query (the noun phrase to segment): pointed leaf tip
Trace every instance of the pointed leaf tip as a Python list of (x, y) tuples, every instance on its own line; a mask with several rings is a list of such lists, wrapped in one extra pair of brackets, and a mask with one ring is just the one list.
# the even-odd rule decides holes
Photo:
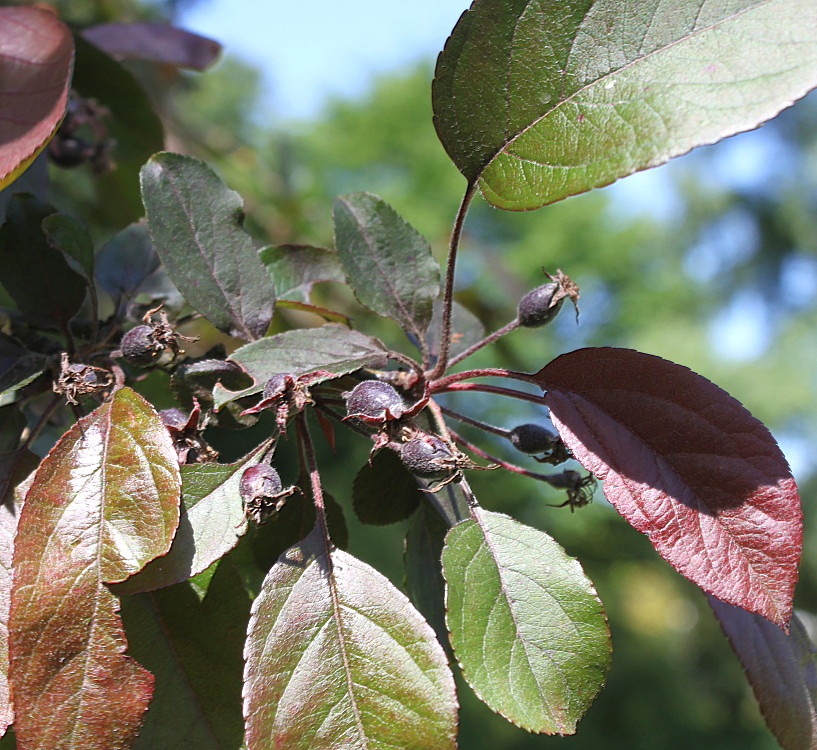
[(765, 617), (784, 628), (788, 624), (802, 543), (802, 517), (798, 492), (787, 462), (769, 431), (729, 394), (691, 370), (660, 358), (626, 349), (588, 347), (560, 356), (536, 374), (557, 429), (575, 457), (604, 482), (604, 495), (632, 526), (646, 534), (657, 551), (680, 572), (710, 594)]

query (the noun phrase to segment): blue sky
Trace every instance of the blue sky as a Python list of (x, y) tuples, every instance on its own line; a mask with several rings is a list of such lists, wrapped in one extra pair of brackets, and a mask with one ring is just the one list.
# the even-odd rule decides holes
[(315, 115), (329, 94), (352, 95), (364, 90), (373, 74), (398, 67), (424, 56), (433, 59), (441, 49), (460, 15), (470, 5), (470, 0), (413, 0), (406, 2), (391, 0), (312, 0), (308, 2), (282, 2), (278, 0), (201, 0), (179, 18), (179, 25), (222, 42), (228, 52), (256, 64), (264, 71), (268, 103), (272, 113), (284, 118)]

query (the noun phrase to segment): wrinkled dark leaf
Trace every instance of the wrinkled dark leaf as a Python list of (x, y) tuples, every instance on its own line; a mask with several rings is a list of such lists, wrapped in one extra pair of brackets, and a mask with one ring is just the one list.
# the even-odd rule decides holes
[(73, 44), (70, 30), (53, 14), (43, 9), (30, 7), (1, 7), (0, 12), (0, 189), (4, 188), (28, 167), (53, 134), (62, 119), (66, 107), (73, 57)]
[(735, 606), (710, 597), (709, 602), (732, 646), (741, 662), (767, 724), (784, 750), (811, 750), (817, 746), (817, 665), (815, 661), (815, 648), (796, 612), (792, 617), (788, 634), (764, 618)]
[(353, 482), (353, 508), (359, 520), (364, 523), (376, 525), (386, 525), (406, 519), (415, 511), (422, 500), (423, 493), (418, 486), (415, 477), (407, 470), (396, 452), (389, 449), (379, 450), (358, 472)]
[(334, 251), (324, 248), (305, 245), (287, 244), (262, 248), (259, 255), (269, 274), (275, 288), (276, 295), (279, 300), (289, 300), (309, 303), (312, 284), (328, 281), (344, 282), (345, 277), (337, 255)]
[(470, 183), (478, 183), (486, 199), (498, 207), (521, 210), (535, 208), (662, 163), (693, 148), (754, 127), (777, 114), (817, 84), (817, 36), (813, 0), (696, 0), (680, 3), (611, 2), (607, 0), (476, 0), (460, 19), (438, 60), (433, 90), (434, 122), (443, 146)]
[(327, 375), (315, 378), (314, 383), (352, 372), (366, 366), (381, 367), (385, 365), (386, 351), (381, 343), (375, 339), (336, 324), (328, 324), (317, 328), (292, 330), (256, 341), (237, 349), (231, 356), (231, 360), (242, 366), (256, 382), (251, 387), (239, 392), (231, 392), (218, 385), (214, 391), (216, 409), (236, 399), (261, 392), (266, 381), (274, 374), (285, 372), (297, 375), (319, 370), (326, 371)]
[(14, 197), (8, 206), (6, 222), (0, 230), (0, 281), (31, 323), (42, 328), (66, 328), (68, 322), (80, 308), (85, 297), (86, 281), (70, 268), (62, 253), (51, 246), (41, 227), (43, 220), (54, 213), (54, 209), (39, 202), (31, 196), (23, 194)]
[(447, 537), (442, 559), (446, 585), (447, 620), (452, 647), (466, 679), (487, 706), (528, 731), (570, 734), (602, 685), (610, 662), (610, 641), (605, 616), (595, 590), (580, 566), (549, 535), (521, 524), (504, 515), (475, 509), (472, 518), (453, 527)]
[(407, 600), (385, 577), (341, 550), (329, 552), (316, 529), (299, 545), (288, 550), (271, 570), (253, 607), (245, 652), (246, 663), (244, 697), (248, 747), (252, 750), (267, 748), (414, 747), (428, 749), (455, 747), (456, 705), (454, 683), (443, 652), (432, 631)]
[(785, 628), (791, 612), (793, 591), (802, 542), (801, 510), (797, 489), (784, 456), (768, 430), (735, 399), (703, 377), (686, 368), (657, 357), (625, 349), (588, 348), (561, 355), (536, 374), (560, 436), (580, 462), (604, 482), (604, 495), (635, 528), (647, 534), (655, 549), (678, 570), (710, 594), (762, 615)]
[(188, 31), (164, 24), (146, 22), (126, 23), (111, 22), (100, 24), (84, 29), (82, 33), (83, 37), (117, 60), (130, 59), (143, 60), (201, 71), (210, 66), (218, 56), (221, 50), (221, 45), (213, 40)]
[(126, 750), (136, 733), (152, 692), (153, 677), (123, 653), (127, 647), (117, 612), (118, 603), (104, 583), (123, 580), (169, 548), (177, 524), (180, 483), (176, 455), (167, 432), (152, 407), (129, 388), (122, 388), (107, 402), (72, 427), (44, 459), (27, 494), (14, 546), (14, 575), (9, 622), (10, 642), (10, 676), (16, 709), (15, 732), (21, 747), (43, 750), (69, 746), (75, 750)]
[(226, 186), (206, 164), (195, 158), (163, 152), (151, 158), (141, 172), (142, 195), (155, 247), (169, 276), (188, 301), (220, 330), (237, 337), (253, 340), (263, 336), (273, 316), (275, 292), (251, 239), (242, 228), (243, 214), (241, 198)]

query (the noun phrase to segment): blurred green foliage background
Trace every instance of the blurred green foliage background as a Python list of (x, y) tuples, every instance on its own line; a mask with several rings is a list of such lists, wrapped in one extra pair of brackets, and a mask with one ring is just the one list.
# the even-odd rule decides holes
[[(474, 364), (537, 370), (558, 353), (589, 345), (629, 346), (689, 366), (731, 392), (774, 432), (791, 461), (801, 489), (806, 526), (804, 559), (795, 603), (804, 613), (817, 612), (817, 230), (817, 101), (813, 94), (759, 130), (698, 151), (652, 171), (532, 213), (499, 212), (477, 199), (467, 221), (458, 271), (457, 298), (491, 331), (512, 319), (520, 295), (543, 281), (543, 271), (563, 270), (582, 287), (580, 324), (567, 309), (546, 329), (517, 331), (474, 357)], [(738, 664), (699, 591), (656, 556), (645, 537), (630, 528), (598, 494), (595, 503), (576, 512), (546, 507), (563, 499), (547, 486), (499, 472), (473, 472), (473, 485), (481, 503), (550, 533), (585, 566), (607, 608), (615, 648), (609, 682), (571, 738), (528, 736), (488, 710), (461, 684), (461, 747), (467, 750), (540, 748), (658, 750), (688, 747), (751, 750), (777, 747), (762, 720)], [(206, 159), (245, 200), (248, 227), (261, 245), (291, 242), (332, 245), (330, 205), (334, 195), (363, 189), (380, 195), (429, 239), (442, 263), (451, 223), (465, 185), (435, 137), (430, 103), (431, 61), (381, 77), (359, 99), (331, 101), (312, 122), (287, 122), (285, 113), (271, 126), (258, 121), (259, 74), (227, 51), (223, 61), (206, 74), (181, 74), (153, 66), (129, 64), (165, 123), (167, 148)], [(337, 452), (323, 451), (321, 466), (328, 490), (346, 510), (351, 551), (402, 584), (402, 526), (366, 528), (353, 519), (350, 485), (370, 446), (358, 436), (339, 434)], [(52, 173), (56, 203), (96, 227), (102, 241), (122, 227), (93, 187), (93, 176), (82, 169)], [(178, 5), (68, 0), (57, 4), (66, 19), (82, 25), (101, 20), (172, 17)], [(546, 418), (539, 408), (502, 399), (460, 395), (448, 404), (504, 428)], [(402, 349), (410, 344), (388, 322), (370, 318), (343, 287), (326, 283), (316, 289), (316, 302), (345, 311), (357, 326)], [(462, 433), (494, 452), (516, 460), (505, 441), (464, 428)], [(282, 310), (276, 325), (280, 330), (313, 321)], [(162, 392), (164, 383), (145, 383), (151, 394)]]

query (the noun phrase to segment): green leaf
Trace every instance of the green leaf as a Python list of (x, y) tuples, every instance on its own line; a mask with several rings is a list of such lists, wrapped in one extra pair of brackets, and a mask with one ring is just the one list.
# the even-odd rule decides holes
[(78, 269), (88, 281), (94, 279), (94, 248), (89, 233), (81, 223), (72, 217), (64, 214), (53, 214), (46, 217), (42, 223), (42, 229), (50, 245), (59, 250), (66, 256), (74, 261)]
[(255, 381), (254, 385), (239, 392), (228, 391), (218, 383), (214, 389), (215, 409), (236, 399), (261, 392), (265, 383), (272, 375), (283, 372), (298, 375), (317, 370), (324, 370), (327, 374), (310, 381), (314, 384), (336, 376), (347, 374), (366, 366), (384, 367), (386, 358), (386, 350), (378, 340), (336, 324), (328, 324), (317, 328), (292, 330), (253, 342), (238, 349), (229, 358), (243, 367)]
[(20, 505), (12, 499), (0, 503), (0, 736), (4, 735), (9, 726), (13, 722), (14, 714), (11, 702), (9, 678), (8, 623), (13, 570), (12, 561), (14, 542), (20, 510)]
[(161, 153), (152, 157), (141, 172), (142, 195), (155, 247), (169, 276), (186, 300), (221, 331), (248, 340), (254, 340), (264, 335), (274, 312), (275, 291), (250, 237), (242, 228), (243, 215), (242, 202), (238, 194), (228, 188), (206, 164), (194, 158), (172, 153)]
[(156, 676), (154, 696), (131, 750), (238, 750), (242, 745), (244, 731), (241, 711), (242, 651), (250, 609), (250, 601), (233, 566), (225, 559), (217, 567), (205, 596), (201, 599), (188, 581), (159, 591), (122, 597), (122, 617), (129, 643), (129, 653)]
[(8, 207), (6, 222), (0, 230), (0, 281), (23, 313), (32, 324), (44, 328), (66, 328), (68, 322), (80, 308), (86, 293), (86, 281), (70, 268), (64, 256), (50, 245), (41, 227), (43, 220), (54, 213), (54, 209), (25, 194), (14, 196)]
[(0, 58), (0, 99), (3, 103), (0, 118), (0, 189), (6, 187), (29, 166), (54, 133), (62, 120), (67, 103), (73, 57), (73, 44), (69, 29), (53, 14), (43, 9), (30, 7), (1, 7), (0, 12), (0, 49), (4, 50)]
[(396, 452), (390, 449), (379, 450), (358, 472), (353, 482), (353, 508), (360, 521), (367, 524), (378, 525), (385, 525), (404, 520), (411, 515), (422, 501), (423, 495), (414, 476), (407, 470)]
[(207, 569), (212, 563), (225, 555), (236, 545), (246, 529), (242, 499), (239, 492), (239, 484), (245, 468), (259, 462), (270, 445), (265, 443), (241, 460), (231, 464), (194, 464), (181, 466), (182, 492), (182, 507), (177, 530), (169, 551), (151, 562), (141, 571), (117, 587), (117, 592), (131, 593), (149, 591), (180, 582)]
[(287, 244), (262, 248), (259, 255), (272, 280), (278, 300), (289, 300), (309, 303), (312, 284), (320, 282), (331, 281), (342, 282), (346, 279), (336, 253), (330, 249), (306, 245)]
[(476, 0), (460, 19), (438, 60), (432, 96), (437, 132), (450, 157), (471, 184), (477, 183), (488, 201), (498, 207), (517, 210), (533, 209), (662, 163), (693, 148), (754, 127), (777, 114), (817, 84), (817, 32), (813, 0), (695, 0), (671, 3), (644, 3), (637, 0)]
[(79, 35), (75, 37), (76, 55), (73, 86), (81, 96), (94, 100), (107, 109), (110, 114), (101, 120), (113, 145), (111, 153), (115, 168), (94, 177), (94, 185), (96, 192), (96, 216), (107, 225), (121, 227), (142, 217), (144, 213), (140, 198), (138, 177), (140, 168), (151, 156), (164, 147), (164, 132), (162, 124), (143, 88), (129, 71), (97, 47)]
[(369, 193), (359, 192), (335, 198), (333, 206), (335, 241), (339, 257), (349, 283), (359, 301), (377, 314), (391, 318), (418, 341), (422, 341), (432, 316), (432, 303), (439, 293), (439, 267), (433, 257), (428, 242), (390, 206), (378, 197)]
[(118, 603), (105, 584), (123, 580), (169, 548), (177, 524), (180, 482), (177, 458), (168, 432), (150, 405), (129, 388), (121, 388), (111, 399), (72, 427), (44, 459), (27, 494), (16, 535), (13, 560), (14, 576), (9, 623), (10, 676), (16, 713), (15, 730), (20, 746), (38, 750), (66, 747), (88, 750), (126, 750), (136, 733), (152, 692), (153, 677), (123, 653), (127, 646), (117, 613)]
[(27, 351), (13, 338), (0, 333), (0, 396), (16, 391), (33, 381), (37, 377), (44, 372), (46, 365), (46, 359), (45, 355)]
[(136, 294), (149, 277), (160, 267), (159, 259), (154, 250), (146, 224), (132, 224), (118, 233), (101, 248), (96, 258), (96, 276), (99, 286), (114, 298), (122, 296), (129, 298)]
[(441, 558), (445, 537), (449, 527), (437, 511), (424, 501), (411, 517), (405, 539), (404, 557), (405, 577), (405, 589), (412, 603), (426, 619), (435, 631), (441, 644), (450, 652), (450, 647), (445, 620), (445, 583), (442, 575)]
[(535, 732), (570, 734), (603, 683), (610, 661), (610, 639), (604, 612), (595, 591), (576, 560), (568, 557), (559, 545), (545, 533), (520, 524), (509, 517), (475, 508), (471, 519), (458, 524), (448, 534), (442, 559), (447, 588), (447, 620), (453, 648), (466, 680), (488, 706), (522, 728)]
[(429, 627), (404, 596), (381, 574), (343, 551), (329, 551), (316, 529), (300, 544), (288, 550), (268, 574), (259, 597), (254, 601), (245, 652), (245, 710), (248, 746), (254, 750), (357, 747), (378, 748), (454, 748), (457, 717), (453, 679), (442, 650)]

